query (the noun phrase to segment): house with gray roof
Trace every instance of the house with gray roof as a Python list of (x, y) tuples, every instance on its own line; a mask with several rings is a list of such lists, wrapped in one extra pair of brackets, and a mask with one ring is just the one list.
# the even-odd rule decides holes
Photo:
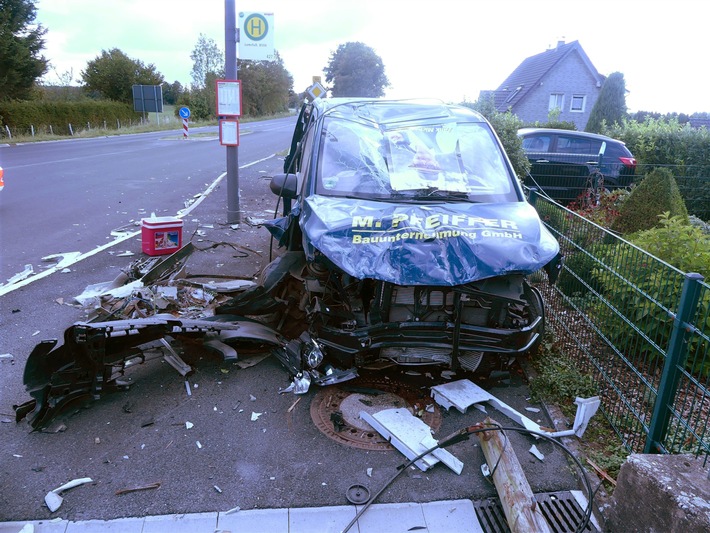
[(503, 112), (510, 110), (528, 125), (535, 122), (547, 122), (551, 111), (559, 109), (559, 120), (573, 122), (579, 130), (584, 130), (605, 78), (596, 69), (578, 41), (567, 43), (559, 41), (555, 47), (525, 59), (506, 79), (495, 91), (481, 91), (481, 98), (492, 96), (497, 110)]

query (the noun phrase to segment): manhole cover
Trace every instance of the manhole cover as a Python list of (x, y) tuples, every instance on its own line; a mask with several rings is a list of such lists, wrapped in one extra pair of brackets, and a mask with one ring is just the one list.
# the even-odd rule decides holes
[(418, 390), (393, 380), (358, 380), (335, 386), (326, 387), (318, 391), (314, 397), (310, 408), (311, 418), (320, 431), (328, 437), (342, 444), (362, 449), (388, 451), (394, 449), (381, 435), (359, 417), (360, 411), (367, 411), (370, 415), (389, 408), (407, 408), (412, 409), (416, 406), (421, 415), (421, 419), (435, 431), (441, 426), (441, 412), (432, 399), (424, 395)]

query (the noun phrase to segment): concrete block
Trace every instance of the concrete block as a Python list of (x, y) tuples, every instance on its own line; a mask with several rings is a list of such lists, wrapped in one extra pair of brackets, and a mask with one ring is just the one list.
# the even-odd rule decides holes
[(710, 531), (710, 480), (708, 476), (709, 464), (703, 467), (704, 459), (689, 455), (632, 454), (622, 466), (610, 504), (606, 527), (608, 531), (659, 533), (682, 531), (683, 533), (706, 532)]

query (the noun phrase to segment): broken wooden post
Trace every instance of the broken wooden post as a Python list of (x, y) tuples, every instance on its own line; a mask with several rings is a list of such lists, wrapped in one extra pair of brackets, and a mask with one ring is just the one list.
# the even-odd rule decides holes
[[(551, 530), (537, 506), (532, 491), (508, 438), (502, 430), (491, 430), (477, 434), (494, 482), (509, 527), (512, 533), (525, 533), (533, 531), (541, 533), (551, 533)], [(495, 421), (488, 417), (484, 422), (485, 427), (500, 427)]]

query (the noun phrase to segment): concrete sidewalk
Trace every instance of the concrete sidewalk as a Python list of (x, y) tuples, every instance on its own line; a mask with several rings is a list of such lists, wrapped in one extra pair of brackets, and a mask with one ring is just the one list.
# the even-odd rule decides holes
[[(126, 518), (106, 521), (96, 520), (73, 522), (62, 520), (0, 523), (0, 533), (18, 533), (25, 524), (33, 524), (35, 533), (160, 533), (168, 531), (172, 533), (213, 533), (218, 531), (237, 533), (293, 533), (342, 532), (355, 516), (359, 507), (353, 506), (313, 507), (315, 508), (292, 508), (154, 516), (139, 518)], [(425, 533), (471, 533), (482, 532), (471, 500), (452, 500), (426, 503), (373, 504), (350, 529), (351, 533), (404, 532), (416, 530)]]
[[(168, 531), (172, 533), (340, 533), (350, 524), (361, 507), (352, 505), (298, 508), (242, 510), (236, 509), (224, 512), (192, 513), (116, 519), (112, 520), (87, 520), (74, 522), (60, 519), (22, 522), (0, 522), (0, 533), (162, 533)], [(412, 531), (424, 533), (483, 533), (503, 531), (505, 520), (499, 508), (495, 511), (490, 500), (477, 503), (468, 499), (460, 499), (418, 503), (372, 504), (348, 530), (353, 533), (406, 533)], [(547, 513), (555, 517), (555, 532), (575, 531), (587, 505), (587, 500), (583, 493), (577, 490), (568, 492), (569, 498), (574, 500), (579, 507), (577, 513), (559, 512), (553, 507), (546, 506)], [(601, 531), (598, 523), (592, 514), (592, 523), (584, 531)], [(479, 519), (476, 508), (482, 513), (484, 524)]]

